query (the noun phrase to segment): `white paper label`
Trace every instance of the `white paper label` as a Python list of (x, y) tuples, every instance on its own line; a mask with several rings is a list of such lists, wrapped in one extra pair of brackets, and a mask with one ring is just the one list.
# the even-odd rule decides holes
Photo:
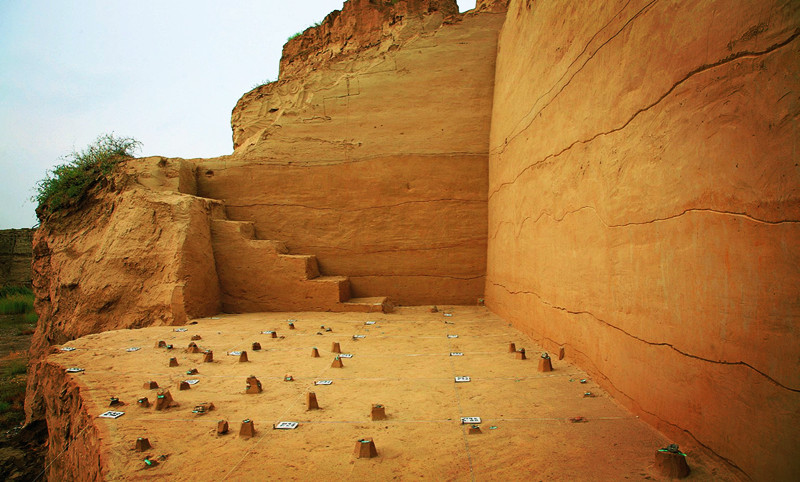
[(139, 351), (140, 349), (140, 347), (131, 347), (125, 350), (128, 352), (132, 352)]
[(461, 419), (461, 423), (464, 424), (480, 424), (481, 422), (481, 418), (479, 417), (462, 417)]
[(332, 380), (322, 380), (318, 381), (315, 381), (315, 385), (330, 385), (332, 384)]
[(114, 411), (107, 411), (99, 415), (100, 418), (107, 418), (116, 419), (122, 416), (126, 412)]
[(455, 382), (458, 383), (464, 383), (472, 381), (470, 380), (472, 379), (468, 376), (458, 376), (456, 377), (455, 378)]
[(262, 331), (261, 334), (265, 334), (269, 335), (273, 333), (273, 331)]
[(353, 356), (353, 354), (340, 354), (339, 357), (342, 358), (352, 358)]
[(354, 335), (353, 338), (356, 339), (363, 339), (367, 336), (365, 335)]
[(452, 338), (450, 339), (457, 338), (459, 337), (459, 335), (447, 335), (447, 338)]
[(451, 351), (450, 356), (463, 356), (463, 353), (461, 352), (452, 352)]
[(176, 332), (186, 332), (189, 330), (186, 328), (177, 328), (172, 331)]
[(69, 352), (74, 351), (77, 349), (73, 347), (63, 347), (59, 350), (66, 352)]
[(375, 325), (376, 323), (376, 321), (367, 321), (366, 320), (365, 325)]
[(190, 385), (194, 385), (198, 383), (199, 383), (200, 380), (198, 379), (190, 379), (184, 381)]
[(242, 352), (240, 351), (232, 351), (227, 354), (230, 356), (240, 356)]
[(450, 313), (444, 313), (444, 316), (447, 317), (451, 317), (454, 315)]
[(78, 368), (74, 367), (72, 368), (67, 368), (66, 371), (68, 373), (77, 373), (82, 372), (85, 370), (82, 368)]
[(277, 429), (284, 429), (286, 430), (291, 429), (295, 429), (300, 425), (296, 422), (280, 422), (275, 425), (276, 430)]

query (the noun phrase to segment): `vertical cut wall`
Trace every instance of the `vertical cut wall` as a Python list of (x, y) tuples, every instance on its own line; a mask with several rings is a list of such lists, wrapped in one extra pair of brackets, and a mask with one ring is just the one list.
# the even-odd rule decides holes
[[(374, 45), (321, 65), (293, 62), (286, 77), (246, 94), (233, 111), (234, 155), (200, 162), (199, 194), (224, 201), (229, 219), (254, 222), (258, 239), (284, 242), (292, 254), (316, 255), (322, 274), (349, 277), (353, 297), (386, 296), (400, 304), (473, 303), (483, 295), (486, 253), (488, 148), (497, 33), (503, 20), (502, 12), (443, 17), (441, 10), (390, 13), (390, 4), (373, 5), (363, 2), (360, 10), (331, 14), (319, 29), (345, 28), (352, 19), (377, 22)], [(316, 31), (311, 28), (304, 36), (288, 44), (284, 52), (293, 52)], [(376, 13), (387, 16), (382, 28)], [(319, 49), (331, 47), (322, 40)]]
[(490, 154), (487, 305), (551, 349), (560, 345), (617, 397), (681, 443), (701, 443), (757, 480), (800, 480), (800, 342), (800, 172), (797, 153), (800, 80), (800, 3), (789, 1), (516, 1), (511, 2), (499, 43)]

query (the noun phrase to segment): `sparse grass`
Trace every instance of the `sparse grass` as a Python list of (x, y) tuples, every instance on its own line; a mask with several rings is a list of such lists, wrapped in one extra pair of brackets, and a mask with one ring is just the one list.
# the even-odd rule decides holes
[(27, 381), (27, 356), (21, 352), (14, 352), (0, 362), (0, 403), (0, 427), (5, 428), (18, 424), (24, 420), (24, 412), (23, 407)]
[(103, 134), (92, 144), (82, 151), (74, 151), (63, 158), (66, 162), (57, 166), (46, 174), (45, 178), (39, 181), (36, 186), (36, 194), (32, 198), (38, 205), (36, 211), (38, 219), (43, 220), (53, 213), (68, 206), (79, 204), (90, 189), (99, 182), (107, 180), (116, 165), (123, 159), (132, 157), (134, 152), (140, 147), (141, 143), (132, 138), (116, 137), (112, 134)]
[(0, 298), (4, 298), (8, 296), (17, 294), (28, 295), (33, 295), (33, 292), (31, 288), (24, 286), (14, 286), (11, 285), (0, 288)]
[(299, 36), (304, 32), (302, 31), (298, 31), (300, 32), (297, 32), (287, 38), (287, 42), (290, 41)]
[(0, 299), (0, 314), (21, 314), (33, 312), (33, 303), (34, 299), (33, 295), (14, 294)]

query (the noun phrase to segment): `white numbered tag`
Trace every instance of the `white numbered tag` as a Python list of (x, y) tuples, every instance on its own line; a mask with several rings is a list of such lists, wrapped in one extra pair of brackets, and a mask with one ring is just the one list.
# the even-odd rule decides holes
[(114, 411), (107, 411), (99, 415), (100, 418), (107, 418), (116, 419), (122, 416), (126, 412)]
[(450, 356), (463, 356), (463, 353), (461, 352), (452, 352), (451, 351)]
[(274, 332), (272, 331), (262, 331), (261, 334), (265, 334), (270, 335)]
[(128, 352), (132, 352), (139, 351), (140, 349), (140, 347), (131, 347), (125, 350)]
[(464, 383), (472, 381), (470, 380), (472, 379), (468, 376), (458, 376), (456, 377), (455, 378), (455, 382), (458, 383)]
[(242, 352), (240, 351), (232, 351), (228, 353), (228, 355), (233, 356), (240, 356)]
[(189, 330), (186, 328), (177, 328), (172, 331), (176, 332), (186, 332)]
[(454, 315), (450, 313), (444, 313), (444, 316), (447, 317), (451, 317)]
[(77, 349), (73, 347), (63, 347), (59, 350), (66, 352), (69, 352), (74, 351)]
[(78, 368), (74, 367), (72, 368), (67, 368), (66, 371), (68, 373), (77, 373), (84, 372), (84, 369), (82, 368)]
[(340, 354), (339, 357), (342, 358), (351, 358), (355, 355), (351, 354)]
[(315, 381), (315, 385), (330, 385), (332, 384), (332, 380), (322, 380), (318, 381)]
[(479, 417), (462, 417), (461, 419), (461, 423), (464, 424), (480, 424), (481, 422), (481, 418)]
[(194, 385), (198, 383), (199, 383), (200, 380), (198, 379), (190, 379), (184, 381), (190, 385)]
[(300, 425), (296, 422), (280, 422), (275, 425), (275, 429), (282, 429), (286, 430), (291, 429), (295, 429)]
[(367, 321), (366, 320), (365, 325), (372, 325), (376, 324), (376, 321)]
[(454, 339), (452, 338), (457, 338), (460, 336), (458, 335), (449, 335), (448, 333), (447, 338)]
[(367, 336), (365, 335), (353, 335), (353, 338), (356, 339), (363, 339)]

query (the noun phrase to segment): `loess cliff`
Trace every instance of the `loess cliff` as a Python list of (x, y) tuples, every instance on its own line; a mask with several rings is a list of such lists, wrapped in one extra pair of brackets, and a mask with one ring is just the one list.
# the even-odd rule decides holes
[(51, 454), (67, 448), (53, 476), (86, 457), (88, 478), (103, 476), (102, 428), (90, 423), (79, 385), (69, 385), (47, 356), (50, 346), (102, 331), (176, 324), (217, 314), (271, 311), (391, 311), (392, 305), (473, 304), (482, 297), (489, 309), (551, 351), (561, 349), (616, 399), (682, 446), (714, 456), (747, 480), (797, 480), (800, 476), (797, 435), (800, 431), (800, 170), (797, 157), (800, 97), (800, 3), (787, 0), (583, 1), (479, 0), (475, 10), (460, 15), (455, 0), (351, 0), (284, 46), (280, 79), (245, 93), (231, 115), (233, 153), (219, 158), (183, 160), (156, 157), (127, 161), (110, 185), (96, 189), (80, 210), (45, 220), (33, 239), (33, 283), (40, 320), (35, 336), (26, 410), (30, 419), (48, 420)]

